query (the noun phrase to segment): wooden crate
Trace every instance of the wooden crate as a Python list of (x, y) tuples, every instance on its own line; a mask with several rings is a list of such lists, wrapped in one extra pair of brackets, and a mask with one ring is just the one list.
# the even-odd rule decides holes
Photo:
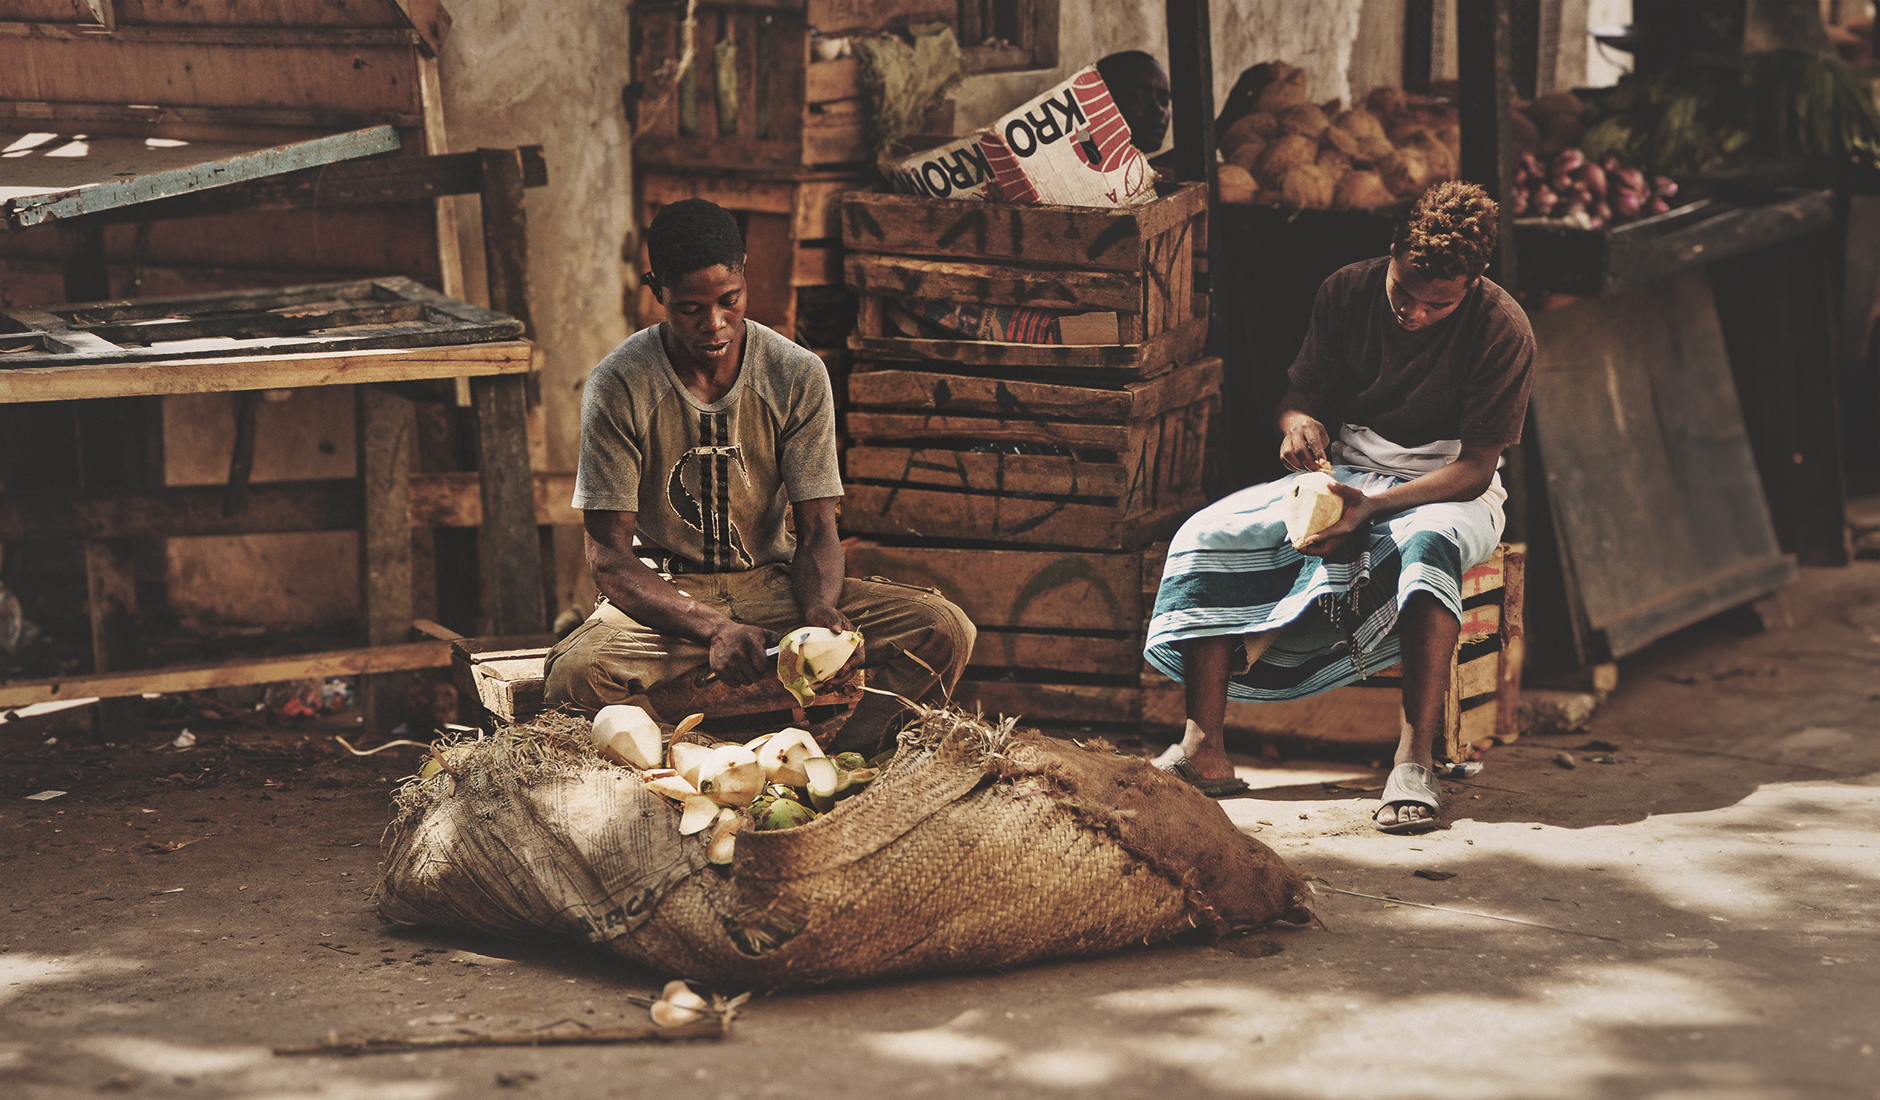
[[(857, 336), (850, 343), (860, 356), (872, 359), (939, 359), (979, 368), (998, 368), (1005, 377), (1053, 375), (1144, 378), (1163, 373), (1200, 355), (1207, 338), (1207, 315), (1195, 313), (1195, 242), (1206, 226), (1206, 190), (1202, 184), (1167, 185), (1150, 203), (1112, 210), (1069, 206), (1000, 204), (885, 194), (850, 194), (840, 202), (848, 284), (864, 296)], [(1041, 345), (965, 340), (911, 339), (888, 333), (881, 308), (887, 299), (921, 299), (1046, 308), (1080, 315), (1084, 327), (1113, 323), (1116, 339), (1109, 343)]]
[[(844, 427), (852, 442), (846, 457), (849, 481), (843, 516), (845, 530), (855, 534), (1117, 550), (1138, 549), (1171, 533), (1203, 501), (1200, 485), (1209, 419), (1218, 402), (1222, 363), (1210, 357), (1158, 377), (1110, 389), (998, 380), (920, 370), (872, 370), (850, 374)], [(1011, 443), (1058, 449), (1059, 453), (994, 453), (990, 448)]]
[[(737, 215), (747, 241), (747, 315), (791, 338), (796, 336), (797, 292), (803, 287), (838, 286), (843, 282), (838, 206), (838, 196), (866, 185), (865, 179), (855, 172), (798, 170), (749, 173), (735, 175), (654, 168), (641, 171), (637, 189), (639, 224), (643, 233), (661, 207), (688, 198), (705, 198)], [(665, 312), (649, 290), (642, 291), (637, 320), (642, 327), (664, 320)], [(642, 272), (650, 267), (643, 243), (640, 258)]]
[[(1470, 747), (1491, 739), (1506, 744), (1518, 736), (1519, 685), (1524, 656), (1523, 613), (1526, 550), (1524, 544), (1502, 544), (1488, 561), (1464, 573), (1462, 586), (1464, 617), (1446, 705), (1446, 731), (1436, 748), (1438, 759), (1465, 760)], [(1401, 666), (1392, 666), (1359, 683), (1300, 700), (1274, 703), (1228, 702), (1227, 729), (1231, 733), (1277, 736), (1329, 742), (1396, 746), (1403, 723)], [(1142, 720), (1146, 729), (1170, 734), (1180, 731), (1185, 721), (1182, 685), (1151, 669), (1144, 672), (1142, 683)]]
[[(638, 164), (676, 168), (775, 169), (869, 161), (859, 64), (854, 58), (825, 61), (812, 58), (810, 28), (828, 35), (955, 19), (956, 0), (773, 0), (745, 3), (706, 2), (697, 4), (692, 37), (692, 64), (682, 72), (687, 4), (641, 0), (633, 5), (631, 49), (635, 60), (635, 159)], [(726, 100), (720, 104), (718, 73), (721, 57), (729, 66)]]

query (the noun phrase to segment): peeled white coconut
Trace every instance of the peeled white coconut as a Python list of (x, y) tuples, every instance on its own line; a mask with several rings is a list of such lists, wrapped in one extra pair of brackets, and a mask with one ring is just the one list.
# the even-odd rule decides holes
[(590, 729), (590, 737), (602, 755), (608, 759), (645, 769), (657, 767), (661, 760), (662, 735), (657, 723), (640, 707), (623, 704), (605, 706), (597, 713)]
[(796, 728), (788, 728), (773, 735), (757, 750), (758, 760), (768, 780), (785, 786), (802, 787), (809, 782), (805, 766), (808, 760), (826, 755), (809, 732)]
[(1332, 490), (1334, 479), (1327, 473), (1315, 471), (1295, 476), (1284, 502), (1284, 517), (1289, 539), (1296, 549), (1309, 537), (1336, 524), (1343, 514), (1345, 501)]
[(658, 1000), (651, 1007), (651, 1016), (654, 1023), (662, 1027), (675, 1027), (691, 1023), (703, 1018), (703, 1012), (698, 1009), (681, 1006), (667, 1000)]
[(668, 764), (678, 775), (695, 788), (701, 788), (701, 774), (710, 759), (713, 750), (711, 746), (695, 742), (675, 742), (669, 748)]
[(690, 836), (701, 832), (712, 825), (718, 816), (719, 806), (711, 797), (701, 794), (696, 794), (685, 799), (682, 805), (682, 814), (679, 832), (683, 836)]
[(688, 799), (698, 796), (700, 792), (690, 783), (678, 775), (664, 775), (651, 778), (644, 778), (640, 781), (644, 787), (662, 796), (682, 803)]
[(708, 851), (708, 862), (719, 865), (731, 864), (735, 854), (735, 841), (737, 833), (743, 828), (745, 817), (727, 806), (720, 812), (713, 830), (712, 838)]
[(864, 641), (860, 631), (834, 632), (822, 627), (806, 626), (791, 631), (780, 640), (778, 656), (778, 679), (802, 705), (807, 706), (815, 696), (816, 690), (840, 672)]
[(727, 744), (714, 747), (699, 772), (699, 789), (718, 802), (730, 806), (747, 806), (762, 793), (765, 783), (765, 774), (756, 754), (742, 745)]
[(666, 984), (659, 999), (682, 1008), (703, 1010), (708, 1007), (708, 1003), (703, 997), (692, 990), (688, 982), (682, 979), (676, 979)]

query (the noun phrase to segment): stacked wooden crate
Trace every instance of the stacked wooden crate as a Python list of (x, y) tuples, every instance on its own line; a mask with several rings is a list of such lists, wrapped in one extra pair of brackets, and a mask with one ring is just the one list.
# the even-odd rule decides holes
[[(841, 202), (848, 285), (862, 296), (848, 389), (845, 530), (868, 540), (850, 551), (850, 572), (938, 588), (965, 609), (983, 632), (956, 700), (1052, 726), (1140, 722), (1142, 628), (1161, 561), (1151, 545), (1166, 538), (1201, 504), (1206, 435), (1219, 401), (1221, 361), (1202, 356), (1208, 323), (1191, 284), (1195, 243), (1205, 220), (1205, 187), (1171, 186), (1151, 203), (1118, 210), (978, 203), (878, 194), (849, 194)], [(1051, 345), (917, 338), (897, 334), (886, 320), (894, 303), (910, 300), (1043, 308), (1078, 319), (1065, 328), (1105, 332), (1113, 342)]]
[[(662, 205), (701, 196), (734, 212), (747, 240), (748, 316), (819, 352), (840, 381), (848, 356), (841, 343), (851, 324), (853, 297), (844, 289), (833, 199), (841, 192), (866, 187), (872, 176), (859, 63), (854, 57), (819, 58), (817, 42), (956, 17), (956, 0), (894, 0), (881, 4), (851, 0), (704, 0), (693, 5), (671, 0), (634, 0), (633, 21), (635, 144), (638, 213), (643, 230)], [(664, 319), (664, 312), (648, 290), (640, 291), (634, 317), (641, 327)]]

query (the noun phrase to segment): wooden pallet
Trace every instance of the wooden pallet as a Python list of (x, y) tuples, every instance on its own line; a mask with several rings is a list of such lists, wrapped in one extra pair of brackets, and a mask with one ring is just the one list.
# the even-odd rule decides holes
[[(810, 28), (831, 36), (957, 18), (955, 0), (894, 0), (866, 3), (838, 0), (697, 4), (691, 39), (692, 64), (682, 71), (687, 4), (670, 0), (640, 0), (633, 5), (635, 162), (667, 168), (761, 170), (869, 161), (859, 63), (855, 59), (817, 60), (812, 56)], [(729, 65), (721, 88), (720, 61)]]
[[(1221, 361), (1205, 358), (1168, 374), (1112, 390), (1016, 382), (912, 370), (879, 370), (851, 373), (845, 427), (850, 439), (844, 525), (850, 533), (1131, 551), (1166, 536), (1202, 502), (1200, 484), (1208, 422), (1218, 402)], [(1033, 453), (997, 453), (1004, 446)]]
[[(1445, 709), (1445, 734), (1436, 747), (1438, 759), (1465, 760), (1471, 747), (1492, 739), (1505, 744), (1518, 737), (1519, 684), (1525, 649), (1523, 618), (1526, 550), (1524, 544), (1502, 544), (1488, 561), (1464, 573), (1462, 588), (1464, 616)], [(1395, 746), (1403, 723), (1401, 666), (1392, 666), (1359, 683), (1300, 700), (1274, 703), (1228, 702), (1227, 729), (1231, 733), (1288, 737), (1317, 741)], [(1183, 686), (1150, 668), (1142, 676), (1142, 719), (1145, 729), (1168, 734), (1179, 733), (1185, 721)]]
[(268, 290), (185, 297), (86, 303), (79, 306), (0, 310), (0, 369), (162, 361), (181, 357), (214, 358), (474, 344), (514, 339), (524, 331), (522, 321), (438, 294), (407, 278), (394, 277)]
[[(1197, 313), (1193, 278), (1196, 240), (1205, 233), (1206, 189), (1198, 184), (1169, 185), (1155, 201), (1115, 210), (1043, 205), (1013, 205), (882, 194), (850, 194), (841, 202), (846, 280), (863, 298), (858, 330), (850, 345), (863, 359), (947, 360), (977, 368), (997, 368), (1001, 377), (1147, 378), (1199, 357), (1207, 339), (1206, 313)], [(1083, 317), (1083, 326), (1115, 332), (1110, 343), (1050, 345), (906, 338), (886, 327), (884, 305), (887, 300), (933, 300), (1049, 309)]]

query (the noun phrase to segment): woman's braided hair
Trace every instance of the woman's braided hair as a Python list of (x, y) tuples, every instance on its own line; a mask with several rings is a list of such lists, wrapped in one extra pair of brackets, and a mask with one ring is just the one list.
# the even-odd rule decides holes
[(1416, 202), (1406, 221), (1395, 228), (1390, 255), (1410, 265), (1420, 275), (1428, 279), (1477, 278), (1485, 270), (1496, 247), (1498, 228), (1498, 206), (1480, 186), (1462, 181), (1446, 181), (1431, 186)]

